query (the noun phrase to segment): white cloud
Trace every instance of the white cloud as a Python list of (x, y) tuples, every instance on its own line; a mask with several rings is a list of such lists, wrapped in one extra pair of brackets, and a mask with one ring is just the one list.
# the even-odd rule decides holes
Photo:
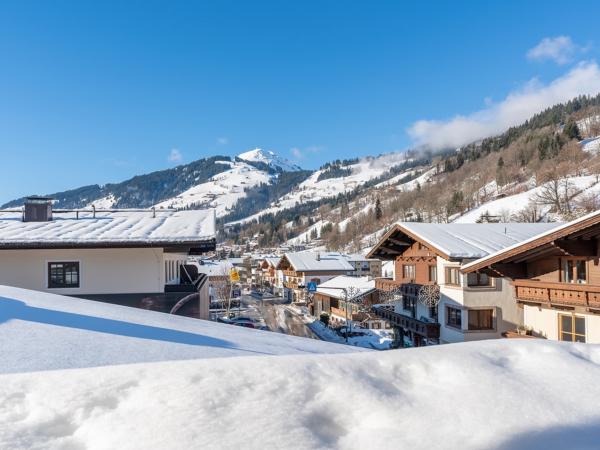
[(416, 145), (423, 145), (435, 150), (452, 147), (457, 147), (486, 137), (495, 135), (513, 126), (521, 124), (532, 116), (546, 108), (559, 103), (565, 102), (579, 95), (597, 95), (600, 91), (600, 69), (596, 62), (582, 62), (562, 76), (547, 84), (542, 84), (536, 79), (532, 79), (520, 89), (509, 93), (504, 100), (468, 115), (459, 115), (447, 120), (418, 120), (406, 130)]
[(168, 161), (171, 162), (178, 162), (182, 161), (183, 157), (181, 152), (178, 149), (174, 148), (172, 148), (168, 156)]
[(217, 138), (217, 144), (222, 145), (226, 145), (230, 142), (229, 141), (227, 137), (221, 137)]
[(325, 148), (321, 146), (312, 145), (314, 146), (309, 146), (305, 148), (294, 147), (290, 149), (290, 152), (296, 160), (299, 160), (304, 158), (309, 154), (315, 154), (320, 152)]
[(580, 47), (574, 44), (572, 40), (569, 36), (559, 36), (557, 37), (549, 38), (549, 37), (542, 39), (539, 44), (534, 47), (527, 52), (527, 58), (531, 60), (538, 61), (552, 60), (561, 66), (572, 61), (574, 56), (580, 50)]

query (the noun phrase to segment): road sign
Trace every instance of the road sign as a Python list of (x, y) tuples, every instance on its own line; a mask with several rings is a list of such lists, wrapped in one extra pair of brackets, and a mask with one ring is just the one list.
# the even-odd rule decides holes
[(317, 290), (317, 283), (315, 282), (308, 282), (307, 284), (307, 288), (308, 292), (316, 292)]
[(230, 281), (236, 283), (236, 282), (240, 282), (240, 277), (238, 271), (234, 268), (233, 267), (230, 271)]

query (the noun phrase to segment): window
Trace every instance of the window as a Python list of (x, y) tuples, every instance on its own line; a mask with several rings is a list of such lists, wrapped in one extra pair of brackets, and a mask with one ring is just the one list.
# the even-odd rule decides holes
[(403, 278), (406, 279), (410, 279), (414, 280), (416, 271), (416, 269), (415, 265), (404, 265), (402, 266), (403, 274)]
[(446, 307), (446, 324), (449, 326), (460, 329), (462, 328), (461, 311), (460, 309), (451, 307)]
[(451, 285), (460, 286), (459, 268), (457, 267), (446, 267), (446, 284)]
[(561, 261), (561, 281), (567, 283), (576, 283), (585, 284), (587, 281), (586, 267), (586, 263), (585, 259), (567, 258), (563, 258)]
[(437, 322), (438, 320), (438, 309), (437, 305), (435, 306), (433, 306), (429, 307), (429, 317)]
[(491, 286), (491, 278), (487, 274), (483, 273), (469, 273), (467, 276), (467, 285), (470, 287), (484, 287)]
[(79, 262), (50, 262), (48, 265), (48, 288), (78, 288), (80, 285), (80, 273)]
[(414, 297), (407, 295), (403, 295), (402, 301), (403, 307), (404, 310), (413, 311), (415, 308), (415, 301)]
[(432, 265), (428, 267), (429, 273), (429, 281), (432, 282), (437, 282), (437, 267), (438, 266)]
[(583, 317), (573, 315), (561, 314), (559, 317), (559, 340), (563, 341), (578, 342), (586, 343), (585, 330), (585, 318)]
[(494, 330), (493, 319), (493, 309), (483, 309), (479, 310), (468, 310), (468, 330)]

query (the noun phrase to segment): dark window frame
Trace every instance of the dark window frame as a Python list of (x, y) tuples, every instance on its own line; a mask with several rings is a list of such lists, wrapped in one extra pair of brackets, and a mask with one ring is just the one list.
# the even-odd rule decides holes
[(462, 330), (462, 309), (456, 308), (450, 306), (446, 306), (446, 319), (445, 321), (447, 326), (457, 329)]
[[(445, 284), (449, 286), (460, 286), (460, 268), (457, 266), (446, 266), (445, 269)], [(456, 282), (450, 282), (451, 278), (450, 273), (452, 272), (455, 271), (456, 273)]]
[[(474, 272), (467, 274), (467, 287), (491, 287), (493, 286), (492, 277), (484, 273), (478, 272)], [(482, 277), (487, 277), (487, 283), (482, 283), (481, 281)], [(471, 283), (470, 278), (471, 280), (474, 275), (476, 277), (476, 281), (475, 283)]]
[[(470, 331), (495, 331), (494, 316), (494, 308), (482, 308), (480, 309), (469, 309), (467, 312), (467, 329)], [(482, 325), (483, 321), (481, 315), (485, 312), (490, 314), (489, 321), (490, 322), (489, 327)], [(475, 321), (472, 321), (471, 314), (477, 316), (477, 324), (474, 324)]]
[[(81, 284), (81, 278), (80, 261), (49, 261), (47, 264), (47, 283), (49, 289), (79, 288)], [(72, 282), (67, 282), (68, 275), (73, 273), (73, 268), (76, 275), (76, 283)], [(57, 282), (54, 274), (58, 274), (62, 278), (62, 282)], [(59, 265), (63, 266), (60, 269), (52, 266), (59, 266)], [(60, 272), (56, 271), (60, 270)]]

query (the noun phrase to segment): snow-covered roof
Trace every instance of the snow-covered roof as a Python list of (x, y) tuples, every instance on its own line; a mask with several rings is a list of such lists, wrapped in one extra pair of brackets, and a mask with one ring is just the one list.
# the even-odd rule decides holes
[(92, 247), (186, 245), (193, 245), (215, 241), (216, 231), (214, 210), (170, 211), (135, 211), (122, 210), (106, 212), (96, 211), (95, 215), (92, 211), (68, 212), (53, 212), (53, 220), (46, 222), (23, 222), (21, 212), (0, 211), (0, 248), (23, 248), (72, 247)]
[(209, 276), (223, 276), (228, 275), (232, 268), (233, 268), (234, 264), (228, 260), (201, 260), (196, 264), (198, 268), (198, 272), (205, 274)]
[(501, 258), (505, 255), (523, 246), (528, 246), (545, 243), (545, 239), (550, 237), (556, 239), (568, 234), (572, 230), (584, 225), (585, 227), (600, 223), (600, 210), (598, 210), (566, 223), (553, 223), (554, 226), (519, 242), (488, 254), (476, 260), (462, 266), (462, 271), (467, 271), (484, 266), (494, 260)]
[(399, 222), (387, 233), (371, 252), (384, 243), (394, 231), (399, 231), (408, 235), (412, 238), (421, 242), (448, 259), (461, 259), (480, 258), (492, 253), (523, 241), (542, 232), (556, 227), (558, 223), (450, 223), (446, 224), (413, 222)]
[(349, 289), (353, 288), (360, 294), (365, 294), (375, 289), (375, 279), (369, 280), (369, 277), (356, 277), (341, 275), (326, 281), (318, 285), (317, 292), (328, 296), (340, 299), (345, 299), (345, 294), (344, 289)]
[(281, 259), (280, 257), (267, 257), (263, 259), (266, 261), (267, 261), (268, 264), (273, 267), (277, 267)]
[(285, 257), (296, 271), (353, 271), (354, 267), (341, 255), (338, 253), (323, 253), (308, 251), (304, 251), (302, 252), (295, 252), (285, 253)]

